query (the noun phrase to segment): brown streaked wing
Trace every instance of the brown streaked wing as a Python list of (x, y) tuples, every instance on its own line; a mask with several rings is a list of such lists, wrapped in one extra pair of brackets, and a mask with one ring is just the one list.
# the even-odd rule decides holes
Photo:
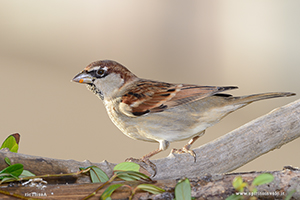
[(140, 116), (147, 113), (152, 112), (160, 112), (168, 108), (171, 108), (178, 105), (187, 103), (195, 101), (212, 95), (223, 91), (238, 88), (236, 87), (226, 87), (204, 86), (175, 84), (171, 84), (162, 82), (151, 81), (145, 80), (141, 80), (137, 83), (122, 97), (122, 102), (130, 106), (132, 110), (132, 114), (136, 116)]

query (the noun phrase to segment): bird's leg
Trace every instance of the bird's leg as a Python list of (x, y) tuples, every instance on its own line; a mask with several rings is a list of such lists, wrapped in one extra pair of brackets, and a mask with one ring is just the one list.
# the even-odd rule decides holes
[(142, 162), (146, 164), (151, 167), (151, 169), (154, 171), (153, 178), (156, 174), (157, 170), (156, 165), (149, 160), (150, 158), (151, 157), (157, 154), (162, 151), (167, 149), (169, 145), (169, 142), (164, 140), (163, 141), (159, 141), (160, 145), (159, 148), (145, 155), (139, 159), (132, 158), (128, 158), (124, 161), (129, 162)]
[(178, 154), (187, 153), (188, 153), (194, 157), (194, 162), (196, 162), (196, 155), (194, 151), (192, 150), (190, 150), (192, 144), (200, 137), (205, 133), (205, 130), (203, 131), (198, 135), (192, 138), (188, 143), (189, 144), (187, 144), (180, 149), (172, 149), (171, 153), (175, 154), (174, 153)]
[(142, 161), (145, 161), (151, 159), (149, 158), (164, 150), (161, 149), (159, 148), (147, 154), (142, 157), (141, 158)]

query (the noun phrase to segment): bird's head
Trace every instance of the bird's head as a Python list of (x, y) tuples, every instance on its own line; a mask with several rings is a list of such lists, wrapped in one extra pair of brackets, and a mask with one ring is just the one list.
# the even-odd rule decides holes
[(121, 88), (126, 84), (138, 78), (125, 67), (118, 63), (114, 61), (108, 60), (103, 60), (101, 61), (97, 61), (90, 64), (82, 71), (75, 76), (75, 77), (71, 80), (75, 82), (87, 84), (88, 89), (89, 89), (95, 94), (102, 99), (108, 98), (112, 98), (116, 96)]

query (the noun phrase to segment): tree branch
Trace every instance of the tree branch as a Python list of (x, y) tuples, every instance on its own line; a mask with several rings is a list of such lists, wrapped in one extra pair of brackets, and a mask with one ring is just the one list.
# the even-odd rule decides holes
[[(191, 195), (196, 199), (202, 200), (205, 199), (224, 199), (229, 196), (236, 193), (232, 185), (233, 179), (238, 176), (242, 177), (243, 181), (251, 185), (252, 181), (263, 172), (252, 172), (248, 173), (218, 174), (207, 175), (196, 178), (191, 178), (190, 181), (192, 189)], [(103, 183), (91, 184), (84, 183), (86, 184), (69, 184), (51, 185), (47, 184), (46, 187), (0, 187), (0, 199), (12, 199), (12, 197), (3, 194), (27, 195), (25, 196), (29, 197), (47, 199), (82, 199), (91, 193)], [(274, 176), (274, 181), (268, 184), (257, 186), (258, 194), (248, 193), (247, 189), (244, 195), (248, 198), (252, 196), (256, 197), (259, 199), (284, 199), (291, 191), (295, 190), (300, 191), (300, 181), (298, 177), (300, 176), (300, 170), (290, 167), (286, 167), (280, 171), (275, 171), (267, 172)], [(134, 199), (170, 200), (174, 199), (174, 191), (177, 181), (174, 179), (169, 179), (165, 180), (160, 180), (153, 184), (166, 190), (163, 194), (152, 195), (146, 192), (139, 191), (135, 194)], [(121, 187), (112, 194), (112, 199), (127, 199), (131, 194), (130, 190), (126, 187)], [(107, 187), (103, 187), (95, 196), (89, 199), (98, 199)], [(129, 185), (132, 187), (136, 187), (140, 182), (134, 182), (125, 182), (123, 183)], [(300, 199), (300, 193), (296, 192), (293, 196), (293, 199)]]
[[(226, 173), (238, 168), (258, 157), (287, 143), (299, 137), (300, 135), (300, 99), (285, 106), (276, 109), (268, 114), (258, 118), (223, 136), (211, 142), (194, 149), (197, 156), (197, 161), (195, 164), (193, 157), (188, 154), (171, 154), (165, 158), (152, 161), (157, 167), (157, 174), (153, 179), (173, 179), (180, 178), (184, 176), (189, 178), (202, 176), (207, 173), (211, 174)], [(4, 160), (5, 157), (9, 157), (13, 163), (22, 163), (25, 169), (29, 170), (38, 175), (42, 174), (71, 173), (77, 171), (79, 167), (86, 167), (92, 165), (96, 165), (105, 171), (108, 175), (112, 175), (112, 170), (115, 164), (104, 161), (100, 163), (92, 163), (88, 161), (80, 162), (72, 160), (64, 160), (12, 153), (10, 152), (0, 151), (0, 160)], [(68, 183), (81, 183), (90, 181), (86, 176), (80, 176), (79, 178), (69, 177)], [(0, 170), (7, 166), (4, 162), (0, 162)], [(146, 167), (149, 172), (152, 168)]]

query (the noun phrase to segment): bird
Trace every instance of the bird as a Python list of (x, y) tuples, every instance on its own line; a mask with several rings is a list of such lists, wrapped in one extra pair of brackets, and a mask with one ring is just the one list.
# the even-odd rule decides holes
[(171, 153), (188, 153), (197, 158), (191, 146), (198, 138), (204, 134), (206, 129), (212, 126), (229, 114), (253, 102), (265, 99), (280, 97), (287, 97), (295, 95), (295, 93), (289, 92), (273, 92), (240, 96), (234, 96), (223, 92), (239, 88), (235, 86), (203, 86), (191, 84), (177, 84), (139, 78), (120, 63), (110, 60), (102, 60), (93, 62), (86, 67), (71, 80), (74, 82), (86, 84), (88, 89), (101, 99), (112, 122), (127, 136), (133, 139), (159, 143), (159, 147), (155, 150), (145, 155), (139, 159), (130, 158), (129, 161), (141, 161), (151, 166), (156, 174), (156, 167), (150, 160), (151, 157), (168, 148), (171, 142), (180, 141), (190, 139), (188, 143), (180, 149), (173, 149)]

